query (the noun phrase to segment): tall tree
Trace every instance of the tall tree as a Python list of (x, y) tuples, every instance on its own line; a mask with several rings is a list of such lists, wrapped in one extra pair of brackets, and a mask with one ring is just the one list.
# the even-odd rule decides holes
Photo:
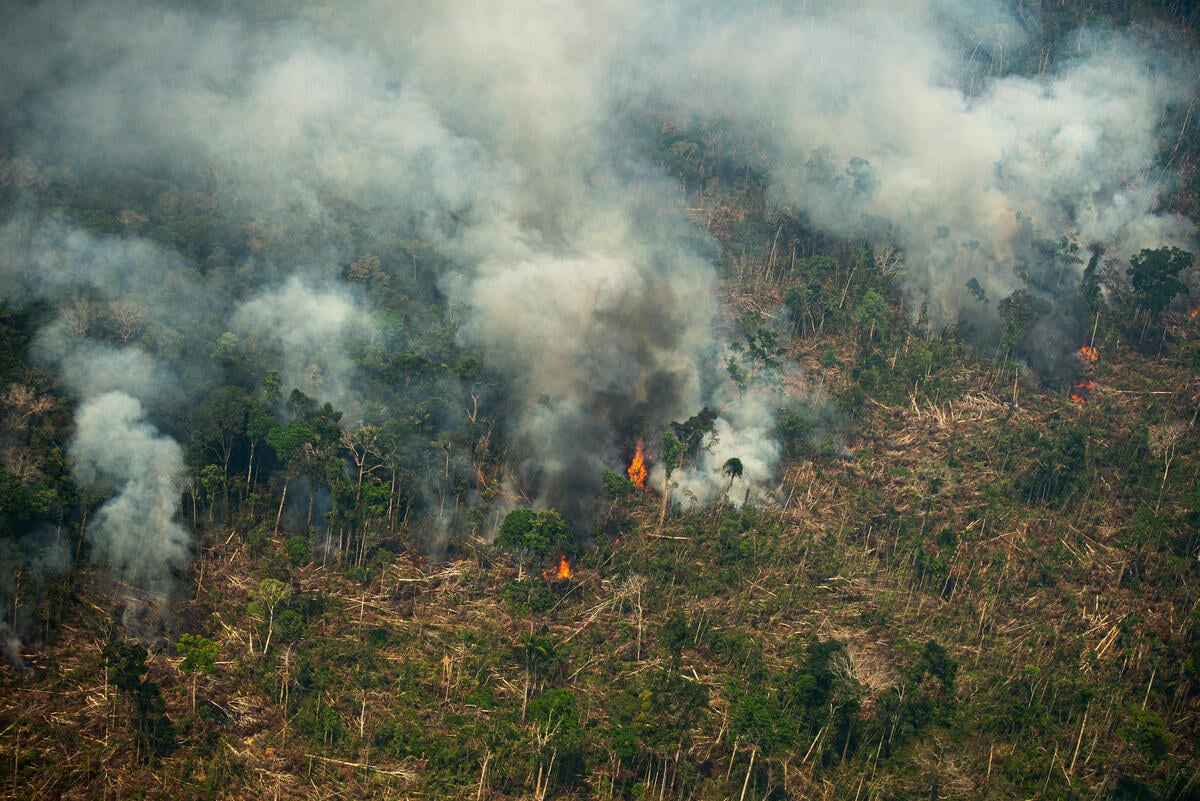
[(246, 431), (247, 412), (250, 407), (250, 399), (246, 392), (239, 387), (227, 385), (218, 387), (201, 401), (192, 411), (189, 417), (190, 440), (192, 448), (212, 455), (221, 466), (224, 501), (228, 505), (228, 488), (230, 467), (236, 442)]
[(727, 497), (732, 487), (734, 480), (741, 478), (743, 474), (744, 466), (740, 459), (735, 457), (726, 460), (722, 468), (722, 473), (730, 479), (726, 489), (725, 496)]
[(191, 693), (191, 703), (193, 714), (196, 709), (196, 698), (198, 677), (200, 673), (209, 674), (213, 673), (218, 650), (217, 643), (203, 636), (186, 633), (181, 635), (176, 645), (177, 651), (184, 657), (180, 665), (180, 670), (192, 676)]
[(1194, 255), (1174, 247), (1165, 247), (1157, 249), (1144, 249), (1131, 258), (1127, 274), (1131, 277), (1136, 307), (1156, 317), (1166, 310), (1175, 296), (1187, 292), (1188, 288), (1178, 276), (1193, 265)]
[(501, 525), (494, 543), (499, 547), (512, 552), (522, 566), (527, 562), (532, 560), (541, 561), (555, 547), (566, 540), (570, 534), (570, 527), (566, 519), (556, 510), (550, 509), (537, 512), (527, 508), (520, 508), (508, 513)]

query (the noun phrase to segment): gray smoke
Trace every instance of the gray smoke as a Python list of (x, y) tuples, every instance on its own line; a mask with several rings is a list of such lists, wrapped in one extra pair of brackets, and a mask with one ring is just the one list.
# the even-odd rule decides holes
[(117, 581), (127, 586), (134, 597), (146, 594), (158, 604), (167, 599), (190, 562), (192, 536), (178, 521), (179, 498), (188, 478), (179, 445), (147, 422), (141, 403), (122, 392), (108, 392), (83, 403), (76, 413), (76, 431), (67, 450), (74, 474), (82, 486), (111, 496), (98, 510), (88, 529), (94, 562), (107, 566)]
[(267, 288), (239, 305), (230, 322), (237, 335), (255, 340), (256, 347), (265, 347), (277, 355), (277, 363), (284, 386), (297, 388), (311, 396), (327, 400), (356, 419), (361, 419), (362, 398), (356, 390), (356, 369), (351, 354), (375, 335), (371, 318), (355, 305), (344, 287), (320, 290), (310, 287), (299, 277), (292, 277), (281, 286)]
[(40, 608), (47, 591), (46, 579), (64, 570), (70, 564), (70, 550), (61, 531), (39, 528), (11, 540), (0, 541), (0, 596), (5, 602), (5, 612), (0, 621), (0, 652), (9, 663), (22, 670), (25, 666), (21, 654), (24, 647), (37, 648), (41, 641), (41, 635), (32, 611)]
[[(1064, 290), (1038, 286), (1041, 271), (1052, 272), (1046, 254), (1031, 246), (1039, 240), (1055, 248), (1064, 237), (1082, 246), (1102, 242), (1108, 255), (1126, 258), (1144, 247), (1192, 244), (1192, 221), (1158, 211), (1158, 198), (1172, 177), (1153, 167), (1158, 148), (1157, 128), (1169, 103), (1186, 103), (1194, 94), (1198, 76), (1197, 60), (1157, 31), (1078, 31), (1062, 46), (1059, 60), (1035, 78), (1004, 74), (1008, 64), (1023, 57), (1021, 28), (1004, 3), (917, 2), (809, 3), (804, 13), (784, 4), (766, 4), (751, 12), (696, 14), (680, 7), (663, 28), (671, 32), (649, 93), (675, 108), (730, 115), (748, 133), (744, 147), (756, 147), (779, 201), (803, 212), (822, 229), (897, 247), (906, 254), (903, 282), (914, 316), (924, 310), (936, 327), (966, 321), (977, 327), (997, 326), (996, 312), (973, 301), (965, 284), (974, 278), (994, 302), (1030, 283), (1056, 305), (1077, 286), (1086, 259), (1069, 265), (1069, 277), (1054, 277)], [(1045, 349), (1069, 350), (1080, 339), (1045, 343)], [(1042, 367), (1052, 366), (1055, 354), (1042, 353)], [(672, 45), (681, 29), (688, 46)]]
[[(200, 335), (205, 299), (177, 255), (145, 240), (96, 237), (53, 217), (39, 219), (23, 213), (0, 227), (0, 271), (8, 301), (49, 303), (51, 311), (30, 350), (38, 361), (56, 372), (62, 389), (78, 401), (74, 434), (66, 453), (74, 478), (85, 492), (104, 499), (89, 522), (86, 533), (93, 561), (107, 568), (132, 624), (131, 611), (138, 610), (143, 634), (169, 619), (168, 607), (190, 562), (192, 536), (178, 521), (178, 506), (187, 475), (179, 445), (146, 419), (145, 405), (164, 411), (188, 402), (192, 388), (181, 385), (174, 358), (185, 352), (184, 337)], [(35, 584), (70, 562), (61, 531), (40, 530), (28, 533), (12, 544), (24, 557), (5, 566)], [(10, 628), (13, 641), (36, 633), (27, 620), (15, 619)], [(134, 343), (139, 339), (154, 344), (154, 354)], [(22, 600), (26, 608), (35, 608), (37, 600), (27, 594)]]
[[(370, 244), (418, 239), (424, 292), (445, 302), (460, 343), (504, 376), (495, 399), (511, 449), (510, 494), (582, 514), (604, 468), (619, 468), (638, 432), (650, 441), (707, 405), (720, 411), (717, 446), (679, 478), (682, 487), (703, 502), (725, 491), (724, 460), (741, 458), (747, 481), (768, 488), (778, 456), (772, 416), (781, 399), (762, 387), (738, 393), (723, 372), (729, 334), (718, 312), (713, 246), (684, 215), (696, 187), (680, 187), (647, 155), (645, 144), (667, 120), (726, 121), (731, 142), (767, 176), (773, 200), (828, 230), (904, 251), (902, 283), (914, 315), (924, 308), (937, 326), (965, 320), (986, 331), (999, 328), (994, 303), (1039, 274), (1040, 241), (1101, 242), (1113, 256), (1164, 244), (1188, 245), (1188, 221), (1155, 212), (1169, 176), (1152, 171), (1158, 120), (1194, 87), (1198, 61), (1153, 32), (1078, 31), (1052, 68), (1033, 78), (1012, 75), (1011, 65), (1028, 55), (1021, 24), (1002, 2), (934, 0), (730, 4), (715, 2), (549, 4), (535, 0), (300, 4), (298, 10), (259, 2), (218, 14), (147, 0), (61, 1), (3, 12), (0, 96), (14, 158), (103, 180), (107, 168), (202, 184), (201, 192), (154, 190), (156, 205), (204, 214), (217, 207), (245, 220), (243, 251), (181, 254), (149, 241), (154, 223), (131, 221), (117, 236), (90, 236), (26, 203), (26, 211), (5, 229), (1, 270), (10, 286), (53, 302), (60, 313), (41, 335), (39, 350), (81, 398), (80, 417), (111, 413), (146, 452), (104, 470), (79, 456), (76, 469), (152, 504), (140, 519), (124, 500), (106, 516), (97, 549), (134, 581), (150, 538), (127, 533), (170, 522), (165, 496), (181, 488), (166, 442), (142, 417), (176, 413), (212, 389), (212, 343), (268, 354), (287, 384), (343, 409), (350, 424), (395, 400), (361, 365), (368, 349), (410, 347), (420, 332), (384, 333), (369, 292), (347, 287), (342, 275)], [(121, 340), (123, 301), (143, 309), (137, 336)], [(164, 565), (187, 558), (176, 530), (166, 527)], [(461, 386), (443, 399), (447, 409), (469, 406)], [(964, 287), (973, 278), (993, 301), (984, 307)], [(98, 354), (117, 370), (90, 371)]]

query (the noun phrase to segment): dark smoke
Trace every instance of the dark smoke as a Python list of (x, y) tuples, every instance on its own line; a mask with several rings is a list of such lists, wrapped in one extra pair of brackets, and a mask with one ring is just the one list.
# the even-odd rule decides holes
[[(344, 414), (343, 425), (374, 422), (399, 402), (397, 390), (367, 368), (372, 353), (410, 349), (434, 365), (448, 357), (435, 332), (452, 326), (458, 348), (487, 365), (489, 380), (443, 380), (411, 406), (436, 405), (435, 428), (460, 426), (475, 394), (502, 422), (511, 449), (508, 495), (584, 515), (604, 468), (618, 468), (638, 432), (656, 435), (708, 406), (719, 410), (717, 446), (677, 479), (699, 503), (725, 492), (724, 460), (739, 457), (752, 486), (769, 487), (779, 451), (773, 434), (780, 397), (770, 388), (735, 389), (722, 368), (730, 352), (718, 308), (712, 247), (686, 218), (679, 187), (644, 150), (648, 135), (665, 117), (723, 121), (767, 177), (773, 200), (831, 232), (899, 249), (909, 306), (939, 326), (963, 321), (994, 337), (1003, 329), (996, 302), (1026, 287), (1055, 308), (1027, 359), (1053, 374), (1078, 335), (1066, 305), (1084, 264), (1057, 256), (1060, 242), (1102, 243), (1112, 257), (1189, 240), (1190, 222), (1155, 210), (1168, 176), (1152, 172), (1158, 120), (1195, 82), (1198, 61), (1158, 35), (1081, 31), (1051, 70), (1026, 78), (1011, 69), (1026, 52), (1023, 24), (1000, 2), (728, 3), (369, 2), (289, 7), (260, 2), (203, 11), (175, 2), (27, 3), (0, 16), (0, 139), (8, 151), (10, 215), (0, 236), (0, 270), (7, 304), (34, 299), (56, 310), (34, 349), (79, 401), (72, 456), (77, 478), (112, 494), (91, 532), (98, 557), (144, 591), (167, 592), (163, 566), (183, 570), (190, 547), (173, 509), (186, 479), (171, 424), (220, 383), (254, 380), (229, 374), (219, 355), (224, 348)], [(350, 286), (348, 267), (372, 252), (404, 253), (412, 262), (412, 317), (381, 314), (372, 296), (399, 288)], [(68, 172), (120, 221), (109, 234), (90, 234), (55, 210)], [(174, 215), (206, 222), (216, 234), (189, 238), (163, 223)], [(429, 474), (428, 443), (409, 443), (412, 474)], [(137, 332), (119, 331), (120, 303), (135, 303)], [(467, 454), (455, 452), (444, 468), (469, 472)], [(431, 301), (447, 309), (443, 321), (420, 316)], [(126, 204), (155, 211), (145, 218), (123, 214)]]

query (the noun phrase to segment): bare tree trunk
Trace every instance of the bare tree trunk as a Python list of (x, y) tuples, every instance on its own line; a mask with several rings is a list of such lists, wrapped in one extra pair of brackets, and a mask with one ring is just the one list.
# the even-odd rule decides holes
[(750, 758), (746, 774), (744, 780), (739, 801), (744, 801), (752, 771), (756, 754), (756, 746), (752, 746), (751, 751)]
[(251, 487), (251, 486), (256, 446), (256, 441), (251, 438), (248, 465), (246, 480), (246, 489), (248, 493)]
[(278, 535), (280, 522), (286, 498), (288, 487), (288, 479), (285, 477), (281, 498), (275, 521), (273, 535)]
[(268, 653), (270, 641), (272, 637), (273, 631), (274, 605), (272, 605), (269, 610), (268, 621), (268, 632), (264, 643), (263, 650), (264, 655)]

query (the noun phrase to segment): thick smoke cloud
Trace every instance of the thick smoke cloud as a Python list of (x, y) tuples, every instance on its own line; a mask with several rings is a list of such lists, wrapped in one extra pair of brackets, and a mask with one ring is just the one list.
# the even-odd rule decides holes
[[(167, 607), (190, 560), (192, 536), (178, 521), (179, 499), (188, 479), (180, 445), (146, 419), (145, 404), (163, 412), (188, 404), (191, 394), (174, 369), (174, 354), (184, 361), (185, 346), (171, 343), (204, 331), (196, 323), (204, 313), (189, 278), (175, 274), (183, 269), (180, 257), (144, 240), (96, 237), (55, 219), (39, 220), (22, 215), (0, 227), (0, 272), (8, 301), (50, 304), (52, 311), (30, 349), (37, 361), (55, 371), (64, 390), (78, 400), (73, 436), (66, 450), (73, 476), (84, 490), (107, 498), (90, 520), (86, 531), (93, 561), (106, 568), (125, 607), (125, 621), (148, 634), (168, 619)], [(31, 532), (10, 544), (14, 552), (5, 567), (37, 582), (70, 562), (62, 528)], [(11, 621), (10, 658), (19, 665), (19, 634), (28, 637), (33, 631), (27, 619)], [(149, 331), (160, 344), (155, 355), (128, 341)], [(17, 579), (6, 572), (0, 582), (11, 583)]]
[[(1167, 104), (1188, 100), (1198, 79), (1197, 64), (1151, 30), (1138, 35), (1080, 30), (1064, 45), (1059, 61), (1034, 78), (1005, 74), (1006, 66), (1023, 57), (1021, 27), (1000, 3), (870, 2), (852, 8), (815, 2), (806, 14), (769, 4), (753, 13), (733, 12), (712, 17), (681, 11), (664, 28), (687, 31), (688, 48), (665, 44), (651, 94), (672, 108), (729, 115), (759, 150), (779, 200), (804, 212), (822, 229), (899, 247), (906, 255), (903, 281), (914, 315), (924, 309), (937, 327), (965, 321), (980, 329), (999, 325), (994, 303), (1030, 283), (1062, 315), (1065, 295), (1077, 287), (1083, 263), (1070, 264), (1070, 280), (1054, 279), (1063, 291), (1039, 285), (1039, 271), (1050, 271), (1044, 248), (1030, 247), (1036, 239), (1056, 248), (1064, 236), (1084, 247), (1101, 242), (1110, 256), (1127, 257), (1143, 248), (1190, 243), (1192, 222), (1156, 210), (1168, 177), (1152, 169), (1159, 144), (1156, 132)], [(1035, 366), (1051, 373), (1082, 332), (1072, 330), (1034, 354)], [(994, 305), (982, 309), (965, 286), (974, 278)]]
[(94, 561), (109, 568), (116, 580), (128, 587), (131, 598), (148, 597), (153, 603), (161, 603), (168, 597), (191, 558), (191, 535), (176, 519), (180, 495), (188, 478), (180, 446), (145, 420), (144, 410), (137, 400), (121, 392), (108, 392), (85, 402), (76, 413), (76, 431), (68, 450), (74, 474), (84, 487), (112, 495), (98, 510), (88, 530)]
[(231, 321), (235, 332), (245, 337), (251, 337), (277, 354), (281, 379), (285, 386), (298, 388), (307, 394), (331, 402), (337, 408), (361, 414), (361, 399), (355, 388), (355, 367), (348, 354), (357, 350), (357, 344), (371, 339), (374, 333), (370, 318), (357, 307), (344, 289), (316, 290), (306, 285), (300, 278), (293, 277), (282, 286), (265, 289), (261, 294), (247, 300), (238, 308)]
[[(382, 332), (369, 294), (346, 286), (345, 266), (364, 255), (364, 228), (421, 240), (429, 294), (446, 301), (461, 344), (506, 378), (496, 393), (511, 450), (510, 495), (580, 514), (604, 467), (618, 468), (638, 432), (654, 437), (707, 405), (719, 410), (718, 445), (679, 480), (703, 501), (725, 492), (724, 461), (739, 457), (749, 483), (768, 487), (777, 457), (770, 393), (735, 391), (723, 371), (728, 336), (718, 308), (711, 244), (685, 218), (680, 187), (655, 164), (643, 145), (664, 119), (723, 120), (768, 178), (773, 198), (823, 229), (903, 250), (909, 307), (940, 325), (965, 320), (984, 332), (1000, 329), (995, 302), (1029, 282), (1056, 301), (1055, 288), (1037, 283), (1046, 241), (1102, 242), (1112, 255), (1187, 241), (1187, 222), (1154, 212), (1166, 176), (1150, 172), (1162, 111), (1195, 84), (1197, 62), (1149, 33), (1078, 32), (1063, 59), (1034, 79), (1010, 73), (1026, 51), (1022, 23), (999, 2), (727, 3), (364, 2), (288, 10), (257, 2), (221, 14), (135, 0), (44, 3), (4, 13), (0, 92), (11, 156), (103, 179), (106, 168), (203, 182), (206, 192), (170, 202), (248, 219), (244, 252), (182, 255), (150, 242), (136, 219), (117, 237), (86, 235), (28, 205), (3, 233), (5, 295), (47, 299), (60, 311), (41, 335), (38, 351), (81, 399), (80, 417), (110, 414), (149, 454), (103, 469), (79, 455), (80, 478), (106, 476), (115, 491), (148, 500), (176, 567), (187, 551), (169, 523), (167, 496), (181, 487), (166, 444), (145, 419), (176, 414), (213, 389), (213, 342), (269, 350), (286, 383), (345, 411), (350, 425), (393, 400), (351, 353), (415, 336)], [(123, 342), (112, 304), (135, 300), (154, 352)], [(126, 548), (105, 544), (106, 558), (136, 576)], [(108, 304), (104, 332), (87, 324), (97, 304)], [(1066, 331), (1048, 349), (1064, 354), (1080, 332)], [(983, 305), (965, 287), (973, 278), (990, 299)], [(122, 530), (116, 509), (105, 517), (105, 530)], [(1061, 367), (1052, 353), (1034, 367)]]

